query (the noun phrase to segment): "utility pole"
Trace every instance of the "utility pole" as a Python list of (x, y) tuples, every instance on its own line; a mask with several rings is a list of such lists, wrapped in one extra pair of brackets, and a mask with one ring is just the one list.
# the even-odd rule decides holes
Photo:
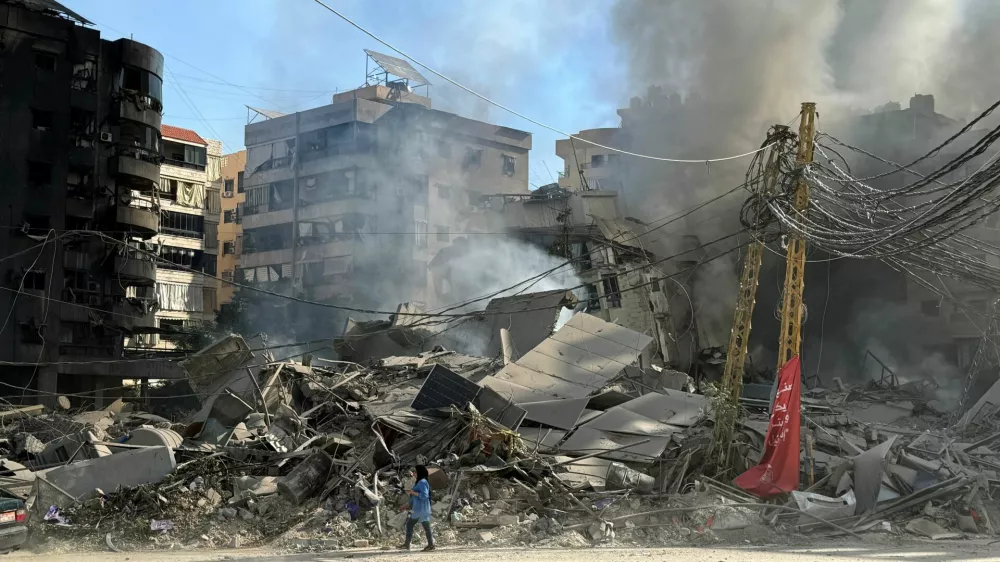
[[(732, 436), (738, 416), (743, 375), (759, 276), (764, 248), (763, 239), (763, 225), (753, 216), (754, 223), (750, 230), (751, 239), (744, 261), (734, 319), (727, 350), (727, 358), (721, 384), (722, 399), (717, 407), (715, 430), (716, 455), (720, 466), (726, 465)], [(778, 181), (781, 163), (789, 140), (793, 138), (787, 126), (775, 125), (770, 134), (767, 143), (773, 145), (764, 168), (762, 180), (752, 192), (751, 197), (758, 198), (760, 205), (766, 204), (767, 197), (774, 194)]]
[[(802, 307), (804, 287), (804, 272), (806, 260), (805, 249), (805, 239), (791, 231), (787, 248), (786, 263), (782, 308), (781, 327), (779, 337), (778, 370), (794, 357), (800, 355), (801, 343)], [(804, 173), (804, 168), (813, 161), (816, 106), (815, 102), (803, 102), (802, 106), (796, 157), (796, 163), (799, 173)], [(809, 193), (807, 181), (800, 175), (797, 183), (793, 201), (796, 218), (803, 219), (807, 211)]]

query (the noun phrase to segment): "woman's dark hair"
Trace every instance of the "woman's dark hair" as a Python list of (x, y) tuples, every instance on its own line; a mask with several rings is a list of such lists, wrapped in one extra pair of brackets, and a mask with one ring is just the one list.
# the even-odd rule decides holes
[(425, 479), (427, 479), (429, 475), (426, 467), (422, 465), (418, 465), (415, 467), (416, 475), (416, 480), (419, 481)]

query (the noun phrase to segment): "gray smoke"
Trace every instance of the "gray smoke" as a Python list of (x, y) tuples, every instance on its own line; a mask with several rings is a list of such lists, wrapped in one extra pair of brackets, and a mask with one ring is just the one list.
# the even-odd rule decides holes
[[(816, 0), (808, 2), (789, 0), (670, 0), (642, 1), (622, 0), (614, 5), (611, 32), (628, 65), (629, 90), (647, 109), (642, 119), (624, 123), (632, 150), (658, 156), (690, 159), (713, 158), (757, 149), (771, 124), (790, 124), (795, 131), (801, 101), (817, 101), (821, 131), (891, 101), (905, 102), (916, 93), (935, 94), (937, 111), (959, 120), (973, 117), (994, 101), (1000, 90), (1000, 75), (983, 69), (994, 68), (1000, 40), (994, 31), (1000, 20), (1000, 4), (986, 0)], [(626, 191), (629, 211), (645, 220), (654, 220), (719, 195), (743, 181), (749, 159), (710, 164), (670, 164), (630, 158), (627, 162)], [(902, 371), (922, 371), (916, 341), (896, 342), (890, 332), (909, 337), (917, 328), (904, 312), (880, 301), (854, 307), (859, 320), (869, 313), (880, 321), (867, 325), (864, 338), (838, 335), (846, 326), (827, 330), (825, 369), (855, 379), (857, 348), (880, 347)], [(705, 241), (738, 230), (738, 209), (745, 195), (736, 195), (681, 222), (681, 228)], [(729, 325), (736, 293), (731, 282), (709, 283), (696, 298), (695, 308), (715, 311), (708, 323)], [(851, 362), (827, 366), (838, 349), (851, 357)], [(821, 315), (814, 309), (810, 315), (815, 323)]]

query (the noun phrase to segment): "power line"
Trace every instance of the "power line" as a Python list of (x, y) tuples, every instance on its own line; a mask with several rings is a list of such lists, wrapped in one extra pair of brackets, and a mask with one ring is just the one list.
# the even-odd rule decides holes
[(658, 161), (678, 163), (705, 163), (727, 161), (754, 155), (764, 150), (771, 145), (765, 146), (746, 153), (718, 158), (698, 159), (678, 159), (659, 157), (631, 152), (597, 143), (571, 134), (536, 120), (497, 102), (483, 95), (441, 73), (390, 44), (321, 0), (313, 0), (318, 4), (378, 42), (435, 75), (445, 80), (455, 86), (481, 99), (486, 102), (536, 125), (572, 139), (578, 140), (611, 151), (635, 157)]

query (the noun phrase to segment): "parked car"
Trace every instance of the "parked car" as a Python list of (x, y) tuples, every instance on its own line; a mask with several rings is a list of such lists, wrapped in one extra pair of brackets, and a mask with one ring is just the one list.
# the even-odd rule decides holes
[(0, 553), (5, 554), (18, 549), (28, 538), (27, 520), (28, 513), (24, 500), (5, 489), (0, 488)]

